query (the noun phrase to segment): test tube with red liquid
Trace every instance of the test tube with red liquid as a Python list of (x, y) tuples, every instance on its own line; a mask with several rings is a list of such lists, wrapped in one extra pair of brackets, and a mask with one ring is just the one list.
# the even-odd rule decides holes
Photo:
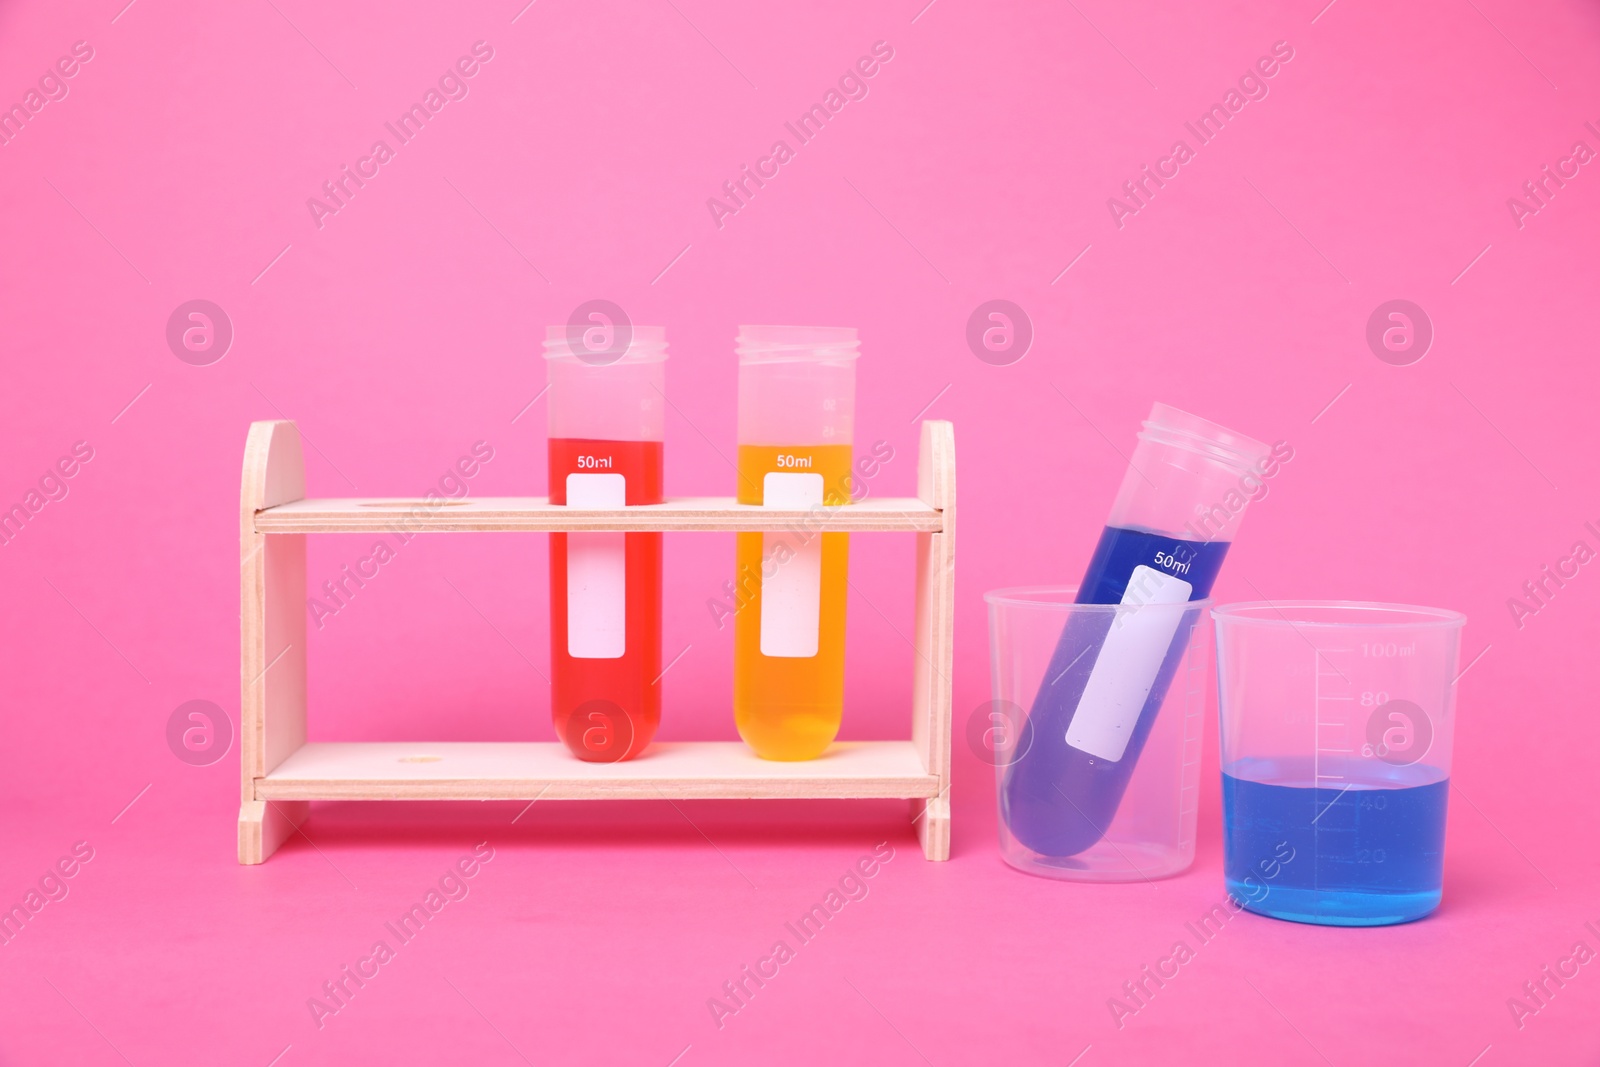
[[(580, 760), (612, 762), (635, 757), (649, 744), (659, 724), (661, 700), (662, 533), (585, 532), (550, 535), (552, 713), (556, 734)], [(548, 375), (548, 459), (550, 503), (576, 508), (606, 508), (662, 503), (664, 376), (667, 346), (663, 328), (608, 324), (594, 327), (552, 326), (544, 344)]]

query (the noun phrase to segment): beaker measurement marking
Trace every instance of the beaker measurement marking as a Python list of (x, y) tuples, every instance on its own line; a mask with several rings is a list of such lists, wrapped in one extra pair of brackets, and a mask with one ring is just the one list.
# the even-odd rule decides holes
[(1154, 558), (1155, 564), (1175, 574), (1187, 574), (1191, 568), (1191, 561), (1180, 561), (1174, 556), (1168, 553), (1157, 551)]
[(813, 464), (813, 458), (809, 456), (804, 457), (787, 454), (780, 454), (776, 459), (776, 465), (781, 468), (811, 468)]
[(1416, 655), (1416, 647), (1415, 642), (1407, 645), (1401, 645), (1395, 642), (1375, 642), (1362, 644), (1363, 655), (1372, 658), (1410, 657)]
[(583, 455), (577, 457), (577, 467), (584, 469), (611, 469), (613, 465), (613, 460), (611, 456), (599, 457)]
[[(1312, 778), (1315, 788), (1341, 788), (1337, 797), (1317, 814), (1317, 820), (1355, 785), (1345, 775), (1323, 772), (1324, 759), (1334, 766), (1345, 767), (1354, 753), (1353, 728), (1345, 709), (1327, 708), (1323, 702), (1353, 703), (1356, 699), (1351, 678), (1331, 657), (1354, 653), (1352, 648), (1313, 648), (1313, 720)], [(1338, 679), (1333, 688), (1345, 690), (1343, 695), (1326, 692), (1323, 679)], [(1313, 820), (1318, 839), (1331, 828), (1320, 826)], [(1325, 730), (1338, 730), (1337, 736), (1324, 740)], [(1324, 710), (1336, 716), (1333, 721), (1326, 721), (1321, 717)]]

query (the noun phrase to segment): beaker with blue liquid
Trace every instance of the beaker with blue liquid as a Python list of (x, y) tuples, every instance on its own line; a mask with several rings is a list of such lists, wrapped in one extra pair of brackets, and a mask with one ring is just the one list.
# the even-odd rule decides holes
[(1440, 903), (1462, 613), (1449, 610), (1377, 603), (1279, 601), (1225, 605), (1215, 609), (1224, 819), (1225, 878), (1228, 891), (1245, 909), (1281, 919), (1326, 925), (1373, 926), (1411, 921), (1429, 915)]

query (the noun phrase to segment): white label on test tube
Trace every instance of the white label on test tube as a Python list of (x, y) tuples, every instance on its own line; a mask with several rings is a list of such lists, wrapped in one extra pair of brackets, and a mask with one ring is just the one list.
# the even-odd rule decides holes
[[(626, 645), (626, 563), (625, 534), (621, 532), (568, 533), (567, 538), (567, 652), (574, 658), (610, 659), (623, 657)], [(568, 507), (609, 508), (625, 506), (626, 498), (625, 476), (619, 473), (571, 473), (566, 479), (566, 499)]]
[(1188, 582), (1141, 564), (1133, 570), (1120, 603), (1125, 609), (1118, 612), (1093, 667), (1064, 739), (1069, 745), (1092, 756), (1112, 762), (1121, 760), (1184, 614), (1178, 611), (1142, 611), (1142, 606), (1188, 602), (1193, 587)]
[[(763, 565), (760, 628), (760, 653), (767, 657), (806, 658), (817, 656), (819, 647), (822, 556), (822, 535), (813, 531), (805, 543), (800, 544), (801, 534), (763, 534)], [(763, 506), (771, 508), (802, 509), (823, 503), (823, 479), (820, 473), (769, 472), (763, 478)], [(776, 551), (781, 562), (769, 569), (766, 565)], [(776, 571), (768, 578), (768, 569)]]

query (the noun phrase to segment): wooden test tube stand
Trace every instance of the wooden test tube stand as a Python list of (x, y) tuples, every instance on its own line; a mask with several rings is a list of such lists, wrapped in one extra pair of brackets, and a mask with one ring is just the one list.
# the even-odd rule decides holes
[[(949, 787), (952, 711), (955, 478), (953, 427), (946, 420), (922, 422), (916, 498), (871, 499), (818, 513), (737, 504), (733, 498), (683, 498), (656, 505), (591, 510), (550, 505), (545, 498), (485, 498), (436, 506), (405, 499), (306, 499), (300, 434), (291, 420), (253, 422), (245, 448), (241, 497), (241, 809), (238, 828), (238, 862), (257, 865), (271, 855), (306, 818), (311, 800), (406, 800), (909, 798), (912, 816), (927, 860), (948, 859), (950, 826)], [(639, 759), (609, 764), (578, 761), (558, 742), (307, 742), (306, 534), (384, 532), (783, 531), (802, 527), (833, 532), (913, 532), (917, 535), (914, 656), (910, 740), (837, 742), (818, 760), (777, 763), (756, 758), (742, 742), (655, 742)]]

